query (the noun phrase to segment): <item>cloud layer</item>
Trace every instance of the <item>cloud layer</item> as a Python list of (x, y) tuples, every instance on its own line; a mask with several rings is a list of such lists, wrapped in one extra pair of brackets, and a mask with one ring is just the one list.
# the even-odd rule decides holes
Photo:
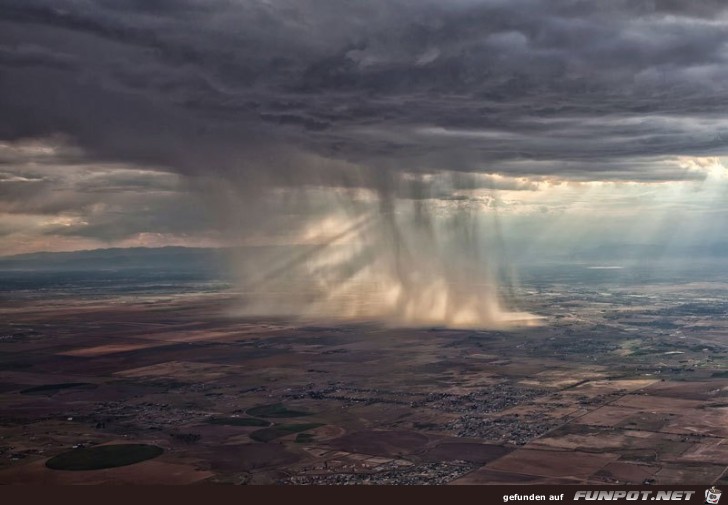
[[(316, 187), (369, 188), (396, 198), (465, 201), (477, 190), (536, 191), (545, 183), (569, 181), (632, 181), (650, 183), (705, 180), (706, 174), (679, 161), (687, 157), (724, 156), (728, 150), (728, 11), (721, 1), (638, 0), (605, 2), (572, 0), (371, 0), (4, 0), (0, 18), (0, 229), (8, 231), (51, 216), (63, 218), (65, 234), (113, 242), (149, 232), (170, 235), (201, 234), (215, 221), (235, 221), (245, 231), (266, 226), (284, 234), (301, 227), (292, 216), (330, 203), (275, 200), (278, 216), (260, 196), (276, 188)], [(198, 209), (189, 187), (202, 188), (215, 204), (224, 200), (225, 211), (211, 218)]]
[[(728, 26), (725, 7), (718, 1), (476, 1), (247, 1), (221, 0), (149, 1), (5, 0), (0, 31), (0, 106), (3, 111), (0, 134), (7, 139), (63, 133), (72, 137), (90, 156), (121, 161), (158, 163), (186, 172), (218, 170), (259, 172), (262, 163), (275, 181), (298, 180), (296, 166), (278, 159), (300, 152), (363, 165), (410, 170), (455, 170), (579, 178), (680, 179), (683, 174), (662, 167), (661, 158), (679, 155), (721, 155), (726, 151), (728, 121), (724, 119), (728, 78)], [(650, 159), (625, 171), (623, 160)]]

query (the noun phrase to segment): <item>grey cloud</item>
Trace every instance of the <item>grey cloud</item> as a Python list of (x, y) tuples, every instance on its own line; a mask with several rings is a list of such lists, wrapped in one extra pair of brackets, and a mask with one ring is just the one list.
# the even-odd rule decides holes
[[(722, 121), (728, 101), (728, 27), (725, 7), (718, 1), (675, 2), (654, 0), (605, 2), (516, 0), (510, 1), (291, 1), (258, 2), (218, 1), (93, 2), (28, 0), (7, 2), (0, 19), (6, 29), (1, 37), (0, 137), (13, 139), (62, 133), (77, 142), (92, 159), (159, 165), (193, 175), (213, 173), (257, 184), (287, 185), (328, 181), (334, 172), (337, 184), (376, 184), (362, 172), (447, 170), (541, 176), (647, 180), (685, 178), (662, 162), (675, 155), (720, 155), (728, 153), (728, 124)], [(341, 165), (322, 169), (316, 158)], [(344, 174), (350, 164), (359, 167), (360, 173)]]
[(198, 234), (210, 228), (209, 216), (201, 212), (199, 203), (194, 201), (189, 195), (157, 195), (131, 194), (111, 198), (102, 208), (85, 212), (80, 215), (84, 221), (80, 224), (67, 226), (54, 231), (60, 235), (64, 235), (94, 238), (107, 241), (119, 240), (142, 233), (185, 234)]
[(55, 53), (46, 48), (35, 46), (24, 46), (22, 45), (14, 48), (4, 47), (0, 47), (0, 66), (21, 68), (34, 66), (64, 70), (73, 70), (76, 66), (76, 58), (67, 54)]

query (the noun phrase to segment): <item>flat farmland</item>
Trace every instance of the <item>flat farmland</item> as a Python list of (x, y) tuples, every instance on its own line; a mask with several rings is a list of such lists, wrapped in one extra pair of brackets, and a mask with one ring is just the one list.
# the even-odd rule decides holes
[[(0, 483), (20, 483), (302, 483), (574, 483), (721, 483), (728, 463), (728, 379), (721, 369), (726, 352), (720, 343), (691, 342), (641, 328), (637, 334), (616, 316), (604, 319), (604, 301), (592, 307), (589, 296), (579, 293), (578, 318), (554, 317), (541, 326), (494, 330), (456, 330), (445, 328), (401, 328), (365, 322), (327, 324), (236, 316), (234, 295), (218, 294), (116, 299), (50, 301), (42, 304), (13, 302), (0, 310), (9, 338), (0, 340)], [(122, 441), (126, 444), (154, 444), (163, 454), (121, 467), (78, 471), (51, 468), (46, 463), (75, 450), (87, 450)], [(533, 303), (532, 312), (559, 311)]]

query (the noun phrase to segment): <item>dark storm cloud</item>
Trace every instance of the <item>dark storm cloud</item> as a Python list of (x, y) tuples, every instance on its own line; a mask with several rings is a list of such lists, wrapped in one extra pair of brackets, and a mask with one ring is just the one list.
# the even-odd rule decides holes
[(5, 67), (15, 67), (20, 68), (38, 66), (38, 67), (53, 68), (65, 70), (71, 70), (75, 68), (75, 59), (69, 55), (57, 54), (47, 50), (46, 48), (30, 46), (21, 46), (13, 50), (4, 47), (0, 47), (0, 66)]
[(728, 102), (728, 20), (723, 1), (475, 1), (382, 0), (172, 1), (4, 0), (0, 18), (0, 138), (17, 139), (62, 134), (81, 147), (90, 159), (166, 166), (186, 174), (231, 176), (248, 188), (266, 184), (378, 184), (376, 173), (451, 170), (526, 176), (595, 179), (670, 180), (694, 177), (665, 160), (678, 155), (724, 155), (728, 150), (728, 120), (724, 119)]

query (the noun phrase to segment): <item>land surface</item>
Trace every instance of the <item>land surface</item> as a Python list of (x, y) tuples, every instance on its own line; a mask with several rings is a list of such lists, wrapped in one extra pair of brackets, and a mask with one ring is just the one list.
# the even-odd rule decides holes
[[(0, 310), (0, 483), (132, 483), (339, 484), (372, 483), (401, 484), (586, 483), (725, 484), (728, 461), (728, 393), (726, 284), (720, 280), (655, 282), (652, 278), (612, 279), (618, 272), (607, 270), (576, 279), (566, 276), (526, 277), (514, 295), (522, 310), (541, 315), (540, 325), (502, 330), (456, 330), (444, 328), (396, 328), (361, 322), (311, 324), (280, 319), (235, 316), (240, 294), (224, 289), (143, 289), (89, 293), (30, 290), (4, 293)], [(144, 461), (103, 462), (98, 459), (113, 450), (92, 452), (95, 470), (69, 470), (46, 462), (79, 460), (72, 452), (122, 444), (151, 446)]]

